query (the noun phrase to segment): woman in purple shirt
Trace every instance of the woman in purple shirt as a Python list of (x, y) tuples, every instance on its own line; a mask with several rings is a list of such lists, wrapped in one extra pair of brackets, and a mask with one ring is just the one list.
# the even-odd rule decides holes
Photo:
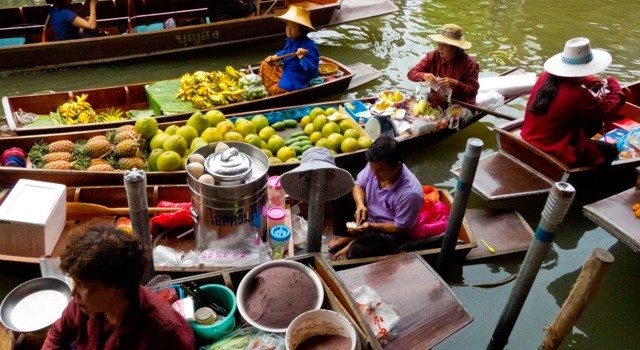
[(377, 139), (366, 152), (366, 158), (368, 165), (358, 174), (352, 194), (355, 205), (355, 227), (346, 227), (344, 218), (339, 218), (339, 213), (347, 211), (334, 208), (335, 224), (335, 234), (346, 236), (332, 240), (329, 244), (329, 250), (341, 249), (334, 254), (334, 260), (341, 260), (390, 254), (407, 240), (407, 234), (416, 222), (424, 200), (422, 187), (419, 181), (403, 162), (403, 157), (396, 140), (384, 134)]
[(97, 0), (90, 0), (90, 9), (88, 21), (79, 16), (73, 11), (69, 7), (71, 0), (46, 0), (47, 3), (52, 4), (50, 12), (50, 19), (55, 35), (56, 40), (66, 40), (84, 38), (97, 36), (97, 19), (96, 10)]

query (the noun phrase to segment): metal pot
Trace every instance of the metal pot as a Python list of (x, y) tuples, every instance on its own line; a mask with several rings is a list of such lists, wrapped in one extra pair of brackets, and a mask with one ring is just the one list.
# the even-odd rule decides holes
[(229, 141), (225, 143), (231, 148), (227, 151), (215, 153), (215, 149), (218, 143), (212, 143), (197, 149), (193, 152), (205, 157), (205, 171), (214, 177), (214, 184), (204, 184), (187, 171), (187, 182), (190, 189), (192, 201), (192, 214), (195, 225), (196, 248), (201, 251), (210, 248), (232, 248), (242, 246), (247, 238), (254, 234), (259, 234), (263, 239), (266, 235), (266, 223), (265, 210), (267, 199), (268, 157), (257, 147), (246, 143)]
[(25, 333), (38, 331), (48, 327), (52, 324), (59, 318), (69, 302), (71, 298), (71, 288), (63, 281), (59, 279), (51, 277), (42, 277), (27, 281), (12, 290), (4, 299), (0, 307), (0, 319), (5, 326), (15, 332)]

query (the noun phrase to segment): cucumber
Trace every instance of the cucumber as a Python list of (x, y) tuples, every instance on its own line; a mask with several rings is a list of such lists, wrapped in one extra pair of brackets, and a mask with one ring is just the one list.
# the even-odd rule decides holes
[(299, 141), (310, 140), (310, 137), (307, 135), (304, 134), (297, 137), (298, 142)]
[(286, 127), (289, 128), (295, 128), (297, 126), (298, 122), (294, 119), (285, 119), (283, 122)]
[(308, 145), (312, 145), (312, 142), (309, 140), (301, 140), (303, 141), (299, 141), (295, 143), (301, 147), (303, 147)]
[(309, 144), (310, 145), (303, 146), (302, 149), (302, 153), (303, 153), (309, 149), (313, 147), (313, 145)]
[(305, 132), (301, 130), (295, 132), (290, 135), (291, 138), (295, 138), (301, 136), (305, 136), (309, 137), (303, 133)]
[(296, 155), (301, 155), (303, 152), (302, 148), (297, 146), (291, 145), (293, 146), (288, 146), (296, 152)]
[(290, 146), (298, 141), (299, 140), (295, 137), (293, 137), (285, 141), (285, 146)]
[(271, 126), (274, 130), (279, 131), (280, 131), (284, 130), (286, 126), (285, 126), (284, 122), (280, 121), (280, 122), (273, 123)]

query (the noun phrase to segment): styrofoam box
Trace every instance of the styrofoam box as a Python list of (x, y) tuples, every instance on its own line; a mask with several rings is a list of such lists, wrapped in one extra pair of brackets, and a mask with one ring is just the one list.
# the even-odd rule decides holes
[(23, 256), (38, 257), (51, 254), (56, 245), (65, 226), (66, 218), (66, 186), (60, 184), (21, 179), (16, 184), (0, 207), (0, 254)]

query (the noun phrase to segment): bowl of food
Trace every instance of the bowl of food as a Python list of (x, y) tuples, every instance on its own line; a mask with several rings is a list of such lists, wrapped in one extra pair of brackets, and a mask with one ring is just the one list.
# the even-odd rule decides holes
[(273, 260), (254, 267), (243, 277), (238, 287), (237, 294), (238, 310), (245, 321), (257, 328), (267, 332), (278, 333), (284, 333), (295, 318), (308, 311), (321, 309), (324, 298), (324, 291), (321, 280), (314, 270), (296, 261), (288, 260)]
[(332, 310), (321, 309), (305, 312), (292, 321), (285, 334), (285, 342), (287, 350), (306, 349), (344, 349), (355, 350), (360, 348), (357, 334), (353, 325), (346, 317)]
[(338, 66), (332, 63), (320, 63), (318, 67), (319, 74), (322, 76), (326, 76), (335, 74), (338, 70)]
[[(201, 291), (207, 299), (213, 302), (224, 309), (225, 313), (220, 314), (196, 301), (194, 306), (196, 310), (195, 320), (189, 322), (198, 341), (205, 343), (210, 343), (223, 338), (235, 328), (235, 312), (237, 308), (236, 296), (233, 291), (224, 285), (216, 284), (207, 284), (199, 287)], [(201, 316), (206, 315), (206, 317)]]
[(378, 95), (379, 100), (388, 100), (392, 102), (394, 107), (398, 108), (402, 107), (404, 103), (406, 98), (405, 95), (398, 90), (387, 90), (380, 92)]

